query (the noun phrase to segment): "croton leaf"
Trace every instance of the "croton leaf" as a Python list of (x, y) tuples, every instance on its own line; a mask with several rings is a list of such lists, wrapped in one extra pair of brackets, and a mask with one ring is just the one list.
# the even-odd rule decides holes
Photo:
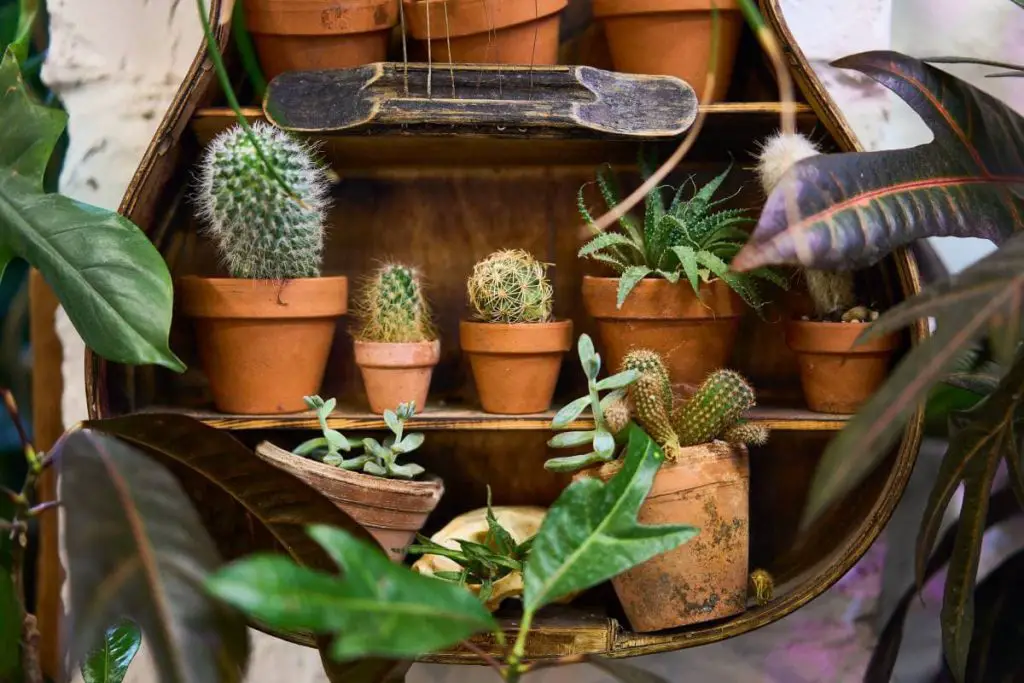
[(139, 626), (129, 621), (125, 621), (107, 630), (102, 645), (88, 655), (82, 665), (82, 676), (85, 683), (122, 683), (130, 665), (141, 646), (142, 636)]
[(895, 92), (924, 120), (935, 137), (932, 142), (909, 149), (813, 156), (794, 165), (769, 197), (749, 242), (731, 263), (737, 271), (775, 264), (791, 264), (824, 269), (847, 269), (871, 265), (898, 247), (927, 236), (985, 237), (999, 244), (1024, 226), (1024, 119), (1006, 104), (948, 73), (919, 60), (895, 52), (877, 51), (858, 54), (835, 61), (834, 66), (860, 71)]

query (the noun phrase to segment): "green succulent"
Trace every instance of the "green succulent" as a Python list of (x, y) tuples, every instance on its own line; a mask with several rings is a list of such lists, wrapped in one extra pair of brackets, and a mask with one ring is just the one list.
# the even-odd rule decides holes
[(468, 297), (477, 319), (486, 322), (513, 324), (547, 322), (551, 317), (553, 298), (553, 289), (546, 273), (547, 266), (525, 250), (499, 250), (476, 264), (467, 284)]
[(420, 277), (416, 270), (400, 264), (393, 263), (382, 266), (368, 279), (360, 292), (356, 306), (360, 324), (354, 336), (361, 341), (396, 343), (405, 343), (429, 341), (437, 338), (429, 305), (423, 293)]

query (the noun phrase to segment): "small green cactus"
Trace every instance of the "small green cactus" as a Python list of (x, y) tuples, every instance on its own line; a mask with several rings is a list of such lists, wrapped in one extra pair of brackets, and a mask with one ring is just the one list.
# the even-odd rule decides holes
[(671, 421), (671, 413), (674, 400), (668, 374), (660, 355), (653, 351), (645, 349), (638, 349), (631, 352), (624, 358), (624, 369), (637, 371), (640, 375), (638, 380), (629, 386), (628, 393), (633, 412), (638, 422), (648, 434), (662, 449), (668, 458), (673, 459), (678, 455), (680, 443)]
[[(199, 218), (205, 222), (205, 233), (213, 240), (228, 271), (235, 278), (279, 280), (318, 277), (320, 273), (329, 185), (326, 172), (318, 162), (311, 146), (268, 124), (256, 121), (251, 128), (266, 160), (265, 164), (243, 129), (237, 125), (217, 137), (206, 150), (201, 167), (197, 202)], [(268, 171), (268, 163), (277, 177)]]
[(742, 422), (727, 429), (722, 436), (723, 440), (730, 443), (752, 446), (762, 446), (766, 444), (770, 434), (770, 430), (764, 425), (746, 422)]
[(622, 433), (628, 426), (632, 418), (632, 413), (628, 398), (623, 395), (616, 395), (606, 402), (606, 404), (603, 409), (604, 417), (606, 423), (609, 431), (616, 436)]
[(677, 413), (677, 419), (674, 425), (680, 444), (685, 447), (709, 442), (724, 435), (728, 429), (736, 425), (744, 412), (755, 405), (755, 397), (753, 389), (742, 376), (732, 370), (718, 370), (709, 375), (694, 394)]
[(486, 322), (513, 324), (546, 322), (551, 318), (553, 297), (553, 289), (546, 275), (546, 266), (523, 249), (497, 251), (476, 264), (467, 284), (469, 300), (477, 319)]
[(355, 336), (359, 341), (398, 343), (431, 341), (436, 338), (429, 305), (423, 293), (419, 275), (415, 270), (399, 264), (387, 264), (378, 269), (366, 283), (361, 291), (356, 304), (359, 323)]

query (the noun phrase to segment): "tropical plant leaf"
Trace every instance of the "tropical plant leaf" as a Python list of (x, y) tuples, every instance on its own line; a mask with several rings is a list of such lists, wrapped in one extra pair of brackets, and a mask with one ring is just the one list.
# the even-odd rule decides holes
[(21, 609), (10, 572), (7, 567), (0, 566), (0, 681), (22, 681), (21, 668), (21, 650), (22, 628)]
[(625, 300), (636, 285), (639, 282), (652, 273), (651, 269), (644, 266), (630, 266), (624, 271), (620, 277), (617, 298), (617, 308), (621, 308)]
[(142, 636), (139, 626), (129, 621), (124, 621), (108, 629), (105, 634), (102, 646), (90, 653), (82, 663), (81, 671), (84, 683), (122, 683), (133, 660), (141, 646)]
[(637, 523), (637, 514), (652, 485), (653, 479), (664, 458), (652, 440), (638, 427), (631, 425), (626, 455), (622, 470), (606, 484), (597, 479), (587, 478), (573, 482), (550, 508), (534, 541), (524, 572), (524, 609), (532, 612), (569, 594), (589, 588), (655, 556), (679, 546), (697, 534), (698, 530), (690, 526), (642, 526)]
[(82, 661), (87, 653), (101, 645), (108, 628), (126, 618), (140, 625), (163, 682), (241, 681), (249, 653), (245, 620), (213, 599), (202, 587), (203, 578), (222, 563), (194, 508), (172, 475), (135, 448), (104, 434), (84, 429), (66, 435), (54, 450), (60, 466), (60, 501), (73, 513), (66, 516), (67, 571), (72, 596), (68, 630), (71, 667)]
[[(1007, 105), (963, 81), (927, 63), (893, 52), (878, 51), (858, 54), (838, 60), (834, 66), (860, 71), (896, 93), (924, 120), (935, 137), (932, 142), (909, 149), (814, 156), (796, 163), (768, 198), (750, 241), (732, 262), (736, 270), (747, 270), (774, 264), (794, 264), (823, 269), (847, 269), (871, 265), (895, 249), (925, 236), (985, 237), (999, 245), (1021, 228), (1024, 211), (1024, 119)], [(798, 213), (791, 225), (788, 219), (787, 204), (792, 196)]]
[[(958, 56), (939, 56), (922, 58), (922, 61), (934, 64), (968, 64), (1001, 68), (1019, 72), (1024, 70), (1024, 65), (1007, 62), (997, 61), (978, 58)], [(1024, 0), (1019, 1), (1024, 2)]]

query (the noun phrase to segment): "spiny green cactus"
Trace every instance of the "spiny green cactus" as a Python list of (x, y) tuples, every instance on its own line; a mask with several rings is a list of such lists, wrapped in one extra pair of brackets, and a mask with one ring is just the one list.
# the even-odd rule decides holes
[(516, 324), (545, 322), (550, 319), (552, 310), (553, 289), (546, 275), (546, 266), (523, 249), (497, 251), (476, 264), (467, 284), (469, 300), (478, 319), (486, 322)]
[(623, 362), (624, 368), (638, 371), (642, 375), (652, 375), (654, 382), (651, 387), (656, 387), (656, 392), (662, 403), (665, 414), (671, 414), (674, 398), (670, 378), (661, 356), (657, 352), (647, 349), (632, 349), (625, 357)]
[(649, 372), (641, 375), (637, 381), (629, 387), (629, 396), (636, 419), (648, 434), (662, 449), (667, 458), (674, 460), (678, 457), (681, 444), (670, 420), (670, 410), (666, 410), (661, 396), (662, 384), (656, 373)]
[[(200, 172), (200, 186), (197, 198), (198, 216), (206, 223), (205, 231), (213, 240), (228, 271), (234, 278), (279, 280), (320, 276), (325, 217), (328, 206), (328, 183), (325, 171), (316, 160), (311, 146), (266, 123), (257, 122), (251, 127), (267, 161), (265, 165), (246, 133), (237, 125), (217, 137), (206, 150)], [(278, 177), (268, 172), (267, 163)]]
[(628, 399), (624, 396), (614, 396), (604, 407), (604, 418), (610, 432), (614, 435), (618, 435), (627, 428), (632, 418), (632, 413)]
[(400, 264), (387, 264), (378, 269), (367, 281), (360, 293), (356, 304), (360, 325), (355, 336), (360, 341), (395, 343), (404, 343), (430, 341), (437, 337), (431, 318), (429, 306), (423, 294), (419, 275), (415, 270)]
[(709, 375), (694, 394), (677, 413), (677, 419), (674, 425), (681, 446), (690, 446), (709, 442), (724, 435), (728, 429), (736, 425), (744, 412), (755, 405), (755, 397), (753, 389), (742, 376), (732, 370), (718, 370)]
[(746, 422), (742, 422), (727, 429), (722, 436), (723, 441), (735, 444), (742, 444), (752, 446), (762, 446), (766, 444), (769, 438), (770, 430), (764, 425)]

